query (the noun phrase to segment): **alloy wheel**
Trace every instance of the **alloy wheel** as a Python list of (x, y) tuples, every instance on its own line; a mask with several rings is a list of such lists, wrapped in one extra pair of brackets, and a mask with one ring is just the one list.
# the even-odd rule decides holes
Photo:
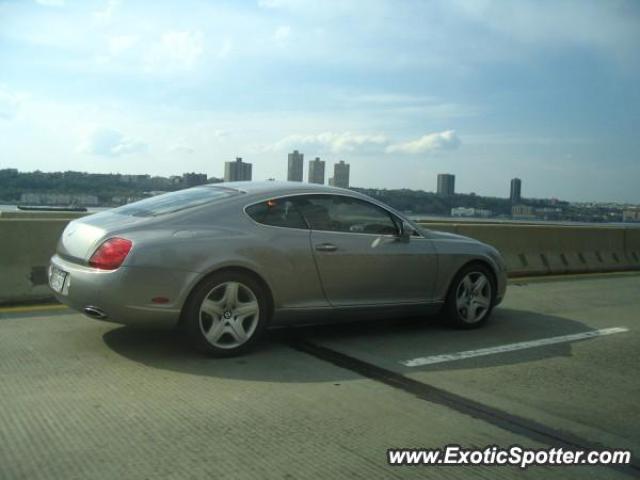
[(491, 308), (492, 290), (492, 284), (488, 277), (483, 273), (478, 271), (474, 271), (465, 275), (458, 285), (456, 292), (456, 308), (459, 316), (466, 324), (473, 324), (481, 321), (487, 314)]
[(223, 349), (234, 349), (247, 342), (255, 332), (259, 319), (260, 309), (257, 297), (251, 289), (242, 283), (235, 281), (228, 281), (215, 286), (209, 292), (202, 301), (199, 312), (199, 325), (202, 333), (208, 342), (215, 347)]

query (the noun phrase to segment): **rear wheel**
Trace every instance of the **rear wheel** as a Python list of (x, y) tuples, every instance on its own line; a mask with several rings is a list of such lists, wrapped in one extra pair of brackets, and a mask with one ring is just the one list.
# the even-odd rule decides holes
[(211, 276), (196, 287), (190, 299), (185, 312), (186, 327), (191, 341), (197, 349), (214, 356), (223, 357), (238, 355), (246, 352), (256, 344), (264, 332), (268, 321), (267, 298), (263, 286), (249, 275), (234, 272), (222, 273)]
[(491, 272), (488, 267), (480, 264), (471, 264), (461, 269), (456, 275), (449, 290), (445, 305), (445, 313), (448, 323), (454, 327), (468, 329), (480, 327), (488, 320), (495, 302), (495, 283)]

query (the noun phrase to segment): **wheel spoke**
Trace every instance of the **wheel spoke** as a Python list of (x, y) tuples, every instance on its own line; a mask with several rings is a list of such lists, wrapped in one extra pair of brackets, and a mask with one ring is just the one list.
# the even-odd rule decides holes
[(470, 291), (473, 287), (473, 283), (469, 275), (467, 275), (463, 280), (462, 284), (467, 291)]
[(222, 319), (218, 319), (213, 321), (211, 326), (209, 330), (205, 334), (208, 341), (213, 343), (217, 342), (220, 338), (225, 332), (225, 323)]
[(482, 307), (487, 308), (490, 306), (490, 301), (487, 297), (483, 296), (476, 296), (474, 300), (476, 304), (477, 304)]
[(225, 288), (225, 292), (223, 297), (222, 302), (228, 309), (233, 307), (237, 304), (239, 284), (235, 282), (227, 282)]
[(209, 299), (205, 299), (202, 304), (201, 310), (215, 318), (219, 318), (223, 315), (224, 311), (223, 305), (220, 303)]
[(476, 319), (476, 310), (477, 306), (473, 304), (470, 304), (466, 309), (467, 314), (466, 315), (466, 321), (470, 323), (473, 323)]
[(480, 293), (484, 288), (486, 284), (487, 286), (487, 280), (486, 276), (482, 275), (481, 274), (474, 284), (473, 288), (475, 293)]
[(229, 324), (230, 327), (228, 331), (234, 337), (237, 342), (242, 343), (247, 339), (247, 334), (244, 328), (244, 326), (241, 320), (232, 320)]
[(238, 304), (238, 305), (234, 311), (234, 313), (237, 317), (241, 317), (243, 319), (249, 316), (257, 314), (259, 309), (258, 302), (252, 301), (250, 302), (246, 302)]

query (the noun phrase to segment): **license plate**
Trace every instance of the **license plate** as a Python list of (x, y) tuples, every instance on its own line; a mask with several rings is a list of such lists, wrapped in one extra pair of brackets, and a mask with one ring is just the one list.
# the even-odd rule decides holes
[(67, 274), (68, 273), (56, 267), (52, 266), (50, 271), (49, 282), (50, 286), (54, 291), (59, 293), (63, 290)]

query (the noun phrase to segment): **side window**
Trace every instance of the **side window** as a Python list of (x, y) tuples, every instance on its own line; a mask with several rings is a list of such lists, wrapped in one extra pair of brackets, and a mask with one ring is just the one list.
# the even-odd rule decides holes
[(254, 220), (259, 223), (271, 226), (305, 229), (309, 228), (308, 227), (303, 217), (292, 201), (288, 199), (275, 199), (259, 203), (246, 208), (247, 214)]
[(296, 199), (296, 204), (309, 223), (312, 229), (318, 230), (385, 235), (395, 235), (398, 231), (397, 227), (391, 217), (385, 210), (367, 202), (349, 197), (334, 195), (324, 195), (320, 196), (303, 196)]

